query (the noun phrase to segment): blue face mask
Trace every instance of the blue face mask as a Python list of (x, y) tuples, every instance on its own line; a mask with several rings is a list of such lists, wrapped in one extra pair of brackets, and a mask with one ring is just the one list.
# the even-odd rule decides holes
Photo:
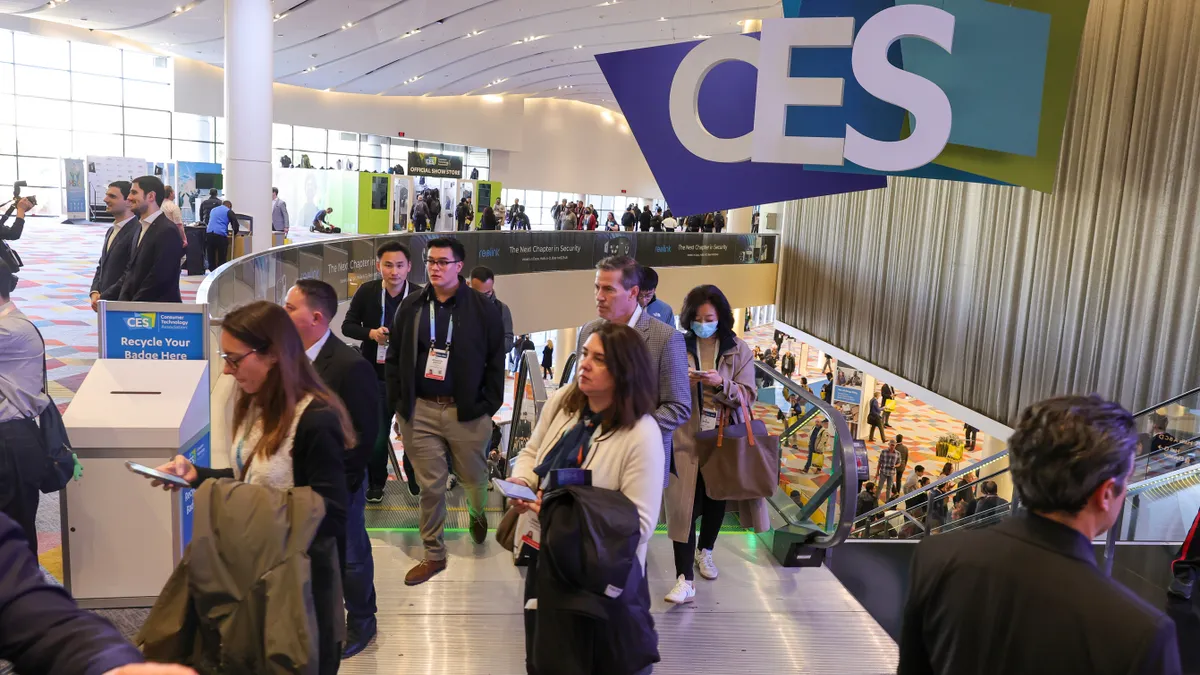
[(691, 330), (697, 337), (704, 338), (710, 338), (716, 333), (718, 326), (718, 322), (703, 322), (693, 321), (691, 324)]

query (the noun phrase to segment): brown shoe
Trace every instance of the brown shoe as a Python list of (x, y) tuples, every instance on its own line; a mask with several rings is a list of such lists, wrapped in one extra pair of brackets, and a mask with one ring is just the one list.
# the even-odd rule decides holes
[(433, 560), (425, 559), (420, 562), (409, 570), (405, 577), (404, 583), (408, 586), (413, 586), (421, 584), (427, 581), (445, 569), (447, 565), (446, 560)]

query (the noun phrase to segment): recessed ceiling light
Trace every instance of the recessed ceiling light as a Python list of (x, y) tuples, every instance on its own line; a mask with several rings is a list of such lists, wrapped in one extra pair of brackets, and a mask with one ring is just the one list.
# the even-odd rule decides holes
[(693, 36), (693, 39), (708, 39), (712, 37), (711, 35), (702, 34), (698, 34), (698, 35)]
[(180, 13), (183, 11), (183, 7), (181, 6), (177, 6), (174, 11), (176, 12), (174, 13)]
[(667, 18), (665, 17), (659, 17), (658, 21), (663, 22), (667, 21)]
[(502, 103), (504, 98), (500, 95), (483, 95), (483, 101), (491, 103)]
[(286, 13), (276, 14), (273, 20), (277, 21), (287, 17), (288, 13), (284, 12)]
[(573, 49), (578, 50), (583, 48), (583, 45), (575, 45), (573, 48)]

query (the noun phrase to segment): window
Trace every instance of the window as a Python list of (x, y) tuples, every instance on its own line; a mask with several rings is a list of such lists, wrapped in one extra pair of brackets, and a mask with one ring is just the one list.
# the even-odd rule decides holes
[(77, 101), (82, 101), (118, 105), (122, 104), (122, 81), (118, 78), (72, 73), (72, 98)]
[(171, 138), (176, 139), (213, 142), (215, 138), (215, 123), (213, 117), (197, 115), (186, 113), (175, 112), (172, 117)]
[(484, 148), (469, 147), (467, 154), (466, 163), (473, 167), (490, 168), (490, 154), (488, 150)]
[(171, 158), (178, 161), (212, 162), (214, 156), (215, 144), (203, 142), (180, 140), (173, 140)]
[(61, 186), (61, 163), (58, 159), (22, 157), (18, 158), (18, 175), (20, 180), (25, 180), (30, 187), (49, 187), (56, 188)]
[(358, 134), (332, 130), (328, 130), (328, 151), (331, 155), (335, 154), (342, 155), (350, 155), (357, 156), (359, 153)]
[(293, 127), (294, 140), (293, 147), (299, 150), (311, 150), (323, 153), (327, 151), (327, 130), (298, 126)]
[(96, 133), (76, 131), (73, 134), (73, 154), (78, 157), (85, 157), (89, 155), (104, 156), (122, 156), (124, 152), (122, 136), (116, 134)]
[(15, 127), (8, 125), (0, 125), (0, 153), (16, 155), (16, 144)]
[(272, 124), (272, 147), (274, 148), (291, 150), (292, 146), (292, 129), (291, 125), (281, 124)]
[(126, 107), (124, 113), (124, 129), (126, 134), (133, 134), (164, 139), (171, 138), (171, 114), (165, 111), (145, 110)]
[(71, 97), (71, 79), (69, 71), (55, 70), (18, 65), (15, 72), (15, 82), (16, 90), (26, 95), (34, 94), (41, 97), (67, 100)]
[(22, 33), (14, 33), (14, 54), (16, 63), (66, 70), (70, 70), (69, 42), (45, 38)]
[(14, 71), (13, 67), (6, 64), (0, 64), (0, 92), (5, 93), (13, 93), (15, 85), (14, 76)]
[(71, 103), (64, 101), (60, 101), (22, 96), (16, 99), (16, 120), (19, 126), (60, 129), (66, 130), (71, 128), (72, 117), (71, 110)]
[(438, 143), (429, 143), (422, 141), (418, 141), (417, 146), (417, 152), (439, 154), (442, 152), (442, 144)]
[(13, 33), (8, 30), (0, 31), (0, 62), (11, 63), (13, 59)]
[(170, 159), (171, 155), (170, 141), (163, 138), (152, 138), (126, 135), (125, 142), (124, 156), (129, 157), (142, 158), (154, 161), (160, 161)]
[(170, 85), (156, 83), (127, 80), (123, 80), (124, 100), (125, 105), (162, 110), (168, 110), (174, 106), (173, 94)]
[(29, 128), (17, 128), (18, 150), (19, 155), (28, 155), (44, 157), (62, 157), (71, 155), (71, 135), (60, 130)]
[(120, 49), (80, 42), (71, 42), (71, 70), (76, 73), (89, 73), (114, 76), (119, 76), (122, 71), (122, 57)]
[(15, 97), (11, 95), (0, 95), (0, 124), (13, 124), (16, 122), (15, 101)]
[(0, 156), (0, 183), (11, 184), (17, 180), (17, 168), (15, 156)]
[(124, 78), (135, 80), (168, 84), (172, 82), (172, 71), (169, 58), (164, 56), (130, 50), (123, 50), (124, 67), (122, 73)]
[(72, 104), (73, 108), (73, 129), (77, 131), (112, 133), (119, 133), (122, 129), (122, 108), (116, 106), (100, 105), (76, 102)]

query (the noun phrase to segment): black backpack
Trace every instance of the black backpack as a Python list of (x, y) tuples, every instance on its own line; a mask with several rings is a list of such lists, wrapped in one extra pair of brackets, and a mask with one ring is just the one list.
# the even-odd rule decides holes
[[(45, 494), (55, 493), (63, 489), (74, 475), (76, 460), (60, 413), (52, 398), (38, 418), (38, 424), (45, 455), (45, 470), (39, 488)], [(47, 372), (45, 362), (45, 341), (35, 324), (31, 323), (43, 343), (43, 391), (49, 398)]]

